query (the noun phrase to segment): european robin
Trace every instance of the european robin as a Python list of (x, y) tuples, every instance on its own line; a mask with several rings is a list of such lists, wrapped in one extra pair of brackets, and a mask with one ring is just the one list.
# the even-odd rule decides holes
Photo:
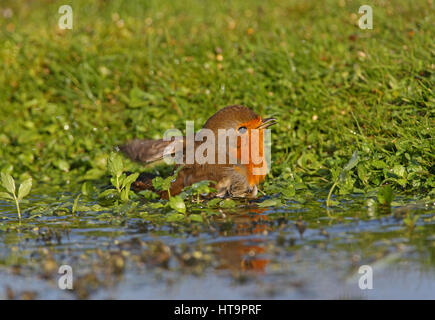
[[(119, 147), (124, 154), (133, 160), (146, 163), (160, 160), (169, 155), (179, 156), (181, 152), (182, 163), (177, 163), (174, 170), (179, 170), (176, 178), (171, 184), (170, 195), (175, 195), (181, 192), (183, 188), (204, 180), (212, 181), (212, 186), (216, 191), (215, 197), (240, 197), (255, 198), (258, 190), (257, 186), (264, 180), (268, 169), (263, 142), (263, 134), (265, 129), (277, 122), (275, 118), (263, 118), (247, 107), (240, 105), (232, 105), (221, 109), (208, 119), (202, 128), (197, 134), (207, 132), (215, 136), (209, 141), (207, 134), (208, 149), (201, 146), (202, 142), (197, 140), (196, 135), (189, 148), (188, 135), (167, 141), (162, 139), (158, 140), (143, 140), (135, 139)], [(142, 176), (131, 186), (136, 190), (153, 189), (150, 177)], [(230, 138), (224, 136), (225, 141), (222, 148), (220, 141), (222, 132), (234, 132), (237, 139), (232, 142)], [(206, 162), (197, 157), (198, 152), (203, 156), (210, 156)], [(163, 190), (160, 194), (162, 198), (168, 198), (167, 192)], [(191, 161), (186, 161), (189, 157), (189, 152), (196, 155), (190, 157)]]

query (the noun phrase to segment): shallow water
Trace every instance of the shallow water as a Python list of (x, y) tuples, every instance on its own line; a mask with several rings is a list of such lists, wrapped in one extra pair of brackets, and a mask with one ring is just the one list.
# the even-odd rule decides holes
[[(398, 198), (390, 210), (379, 210), (367, 204), (367, 197), (360, 195), (339, 199), (340, 205), (327, 210), (324, 205), (323, 197), (303, 203), (292, 200), (279, 207), (259, 208), (255, 202), (240, 205), (234, 209), (216, 209), (216, 215), (207, 216), (206, 222), (168, 222), (157, 213), (146, 212), (141, 205), (128, 204), (116, 209), (111, 208), (92, 210), (95, 200), (83, 198), (74, 217), (71, 212), (73, 195), (56, 191), (52, 197), (40, 191), (23, 206), (25, 213), (21, 225), (16, 223), (15, 207), (5, 202), (0, 203), (0, 298), (74, 299), (78, 298), (101, 299), (316, 299), (390, 299), (435, 299), (435, 205), (407, 198)], [(73, 290), (61, 290), (58, 286), (58, 267), (65, 264), (70, 265), (73, 271)], [(358, 271), (361, 265), (370, 265), (373, 271), (373, 290), (361, 290), (358, 285), (361, 275)], [(419, 215), (415, 227), (406, 226), (403, 218)]]

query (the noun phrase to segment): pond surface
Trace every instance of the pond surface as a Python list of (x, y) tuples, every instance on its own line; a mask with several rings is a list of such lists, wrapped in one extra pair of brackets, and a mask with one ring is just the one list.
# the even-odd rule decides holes
[[(102, 207), (93, 199), (81, 198), (73, 216), (72, 211), (74, 195), (47, 189), (32, 193), (32, 198), (23, 204), (24, 211), (22, 224), (17, 224), (15, 206), (0, 200), (0, 298), (59, 299), (311, 299), (435, 299), (435, 207), (433, 203), (397, 197), (390, 210), (376, 208), (367, 196), (357, 195), (338, 199), (339, 205), (327, 210), (324, 203), (325, 195), (319, 195), (317, 200), (301, 201), (290, 200), (278, 207), (259, 208), (257, 201), (239, 203), (237, 207), (229, 209), (219, 208), (211, 215), (203, 216), (203, 222), (183, 221), (167, 222), (162, 214), (149, 212), (146, 201), (125, 204), (116, 209)], [(61, 265), (70, 265), (73, 272), (73, 290), (61, 290), (58, 286), (58, 270)], [(359, 267), (368, 264), (373, 271), (373, 290), (361, 290)]]

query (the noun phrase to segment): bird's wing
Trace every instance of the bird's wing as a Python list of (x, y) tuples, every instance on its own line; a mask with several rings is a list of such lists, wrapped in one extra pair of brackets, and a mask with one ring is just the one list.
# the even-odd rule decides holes
[(167, 156), (178, 156), (181, 152), (181, 156), (183, 155), (184, 141), (184, 137), (176, 137), (170, 141), (164, 141), (163, 139), (157, 140), (145, 140), (135, 139), (130, 141), (123, 145), (119, 146), (119, 148), (126, 156), (135, 161), (149, 163), (154, 161), (161, 160)]

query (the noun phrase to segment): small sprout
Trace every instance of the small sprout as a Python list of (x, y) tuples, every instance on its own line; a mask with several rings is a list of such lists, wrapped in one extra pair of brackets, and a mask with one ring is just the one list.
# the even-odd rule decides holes
[(171, 198), (170, 187), (171, 187), (171, 183), (177, 179), (178, 173), (183, 167), (184, 166), (179, 166), (175, 171), (173, 175), (168, 177), (164, 179), (161, 177), (155, 177), (152, 181), (152, 183), (153, 187), (157, 190), (164, 190), (168, 192), (168, 197)]
[(199, 203), (200, 203), (200, 196), (203, 195), (207, 195), (211, 193), (216, 191), (216, 190), (208, 185), (213, 182), (209, 180), (205, 180), (193, 184), (189, 187), (188, 187), (196, 197), (196, 202)]
[(334, 183), (333, 184), (329, 192), (326, 203), (326, 204), (328, 208), (331, 204), (331, 200), (330, 200), (332, 193), (336, 186), (340, 184), (345, 182), (348, 172), (355, 167), (358, 163), (359, 162), (358, 151), (355, 151), (352, 155), (351, 159), (349, 161), (342, 169), (338, 177)]
[(1, 184), (6, 191), (7, 192), (0, 192), (0, 198), (8, 200), (14, 200), (16, 205), (19, 220), (21, 220), (21, 213), (19, 205), (19, 201), (20, 201), (29, 194), (32, 186), (32, 178), (25, 180), (20, 186), (18, 190), (18, 194), (16, 194), (16, 187), (14, 178), (10, 174), (2, 172), (1, 175)]
[[(112, 177), (110, 181), (115, 188), (121, 201), (128, 201), (129, 199), (130, 188), (132, 183), (135, 182), (139, 175), (139, 173), (134, 173), (127, 176), (124, 172), (124, 165), (121, 156), (114, 152), (110, 154), (108, 161), (108, 170)], [(112, 194), (111, 191), (106, 191), (108, 192), (99, 195), (100, 197)]]
[(108, 161), (108, 169), (112, 177), (111, 181), (118, 191), (119, 192), (121, 192), (120, 187), (120, 183), (119, 179), (123, 173), (123, 163), (120, 155), (116, 153), (112, 152), (114, 153), (111, 153)]

